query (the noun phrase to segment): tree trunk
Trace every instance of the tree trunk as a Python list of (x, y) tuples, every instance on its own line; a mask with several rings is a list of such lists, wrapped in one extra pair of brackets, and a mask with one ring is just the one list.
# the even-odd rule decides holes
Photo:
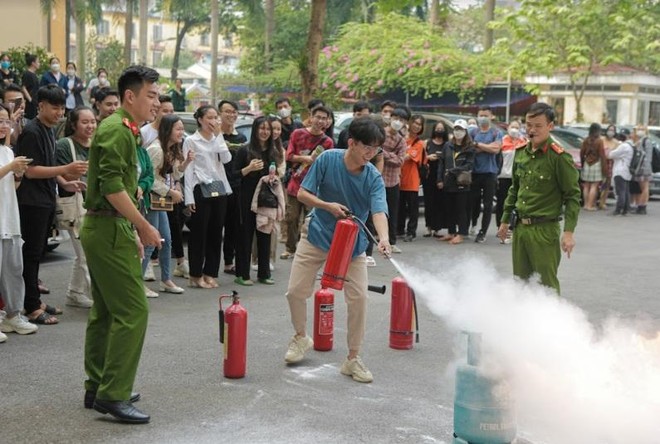
[(124, 60), (125, 66), (131, 65), (132, 37), (133, 14), (134, 4), (134, 0), (126, 0), (126, 16), (124, 32)]
[(178, 76), (178, 71), (180, 54), (182, 41), (191, 25), (187, 22), (177, 22), (177, 30), (176, 43), (174, 55), (173, 60), (173, 65), (171, 71), (171, 79), (173, 83)]
[(484, 51), (488, 50), (492, 47), (493, 43), (493, 29), (488, 28), (488, 24), (494, 20), (495, 0), (486, 0), (484, 5), (485, 11), (485, 17), (486, 25), (484, 40)]
[(148, 6), (149, 0), (140, 0), (139, 15), (139, 63), (145, 65), (147, 64), (148, 34)]
[(439, 25), (439, 0), (431, 0), (430, 10), (429, 21), (431, 25), (433, 28), (437, 28)]
[(270, 72), (271, 68), (271, 44), (272, 38), (274, 34), (275, 24), (275, 0), (265, 0), (265, 20), (264, 51), (265, 68), (265, 72)]
[(211, 44), (211, 59), (210, 63), (211, 71), (211, 80), (210, 84), (211, 92), (211, 105), (215, 105), (217, 102), (217, 77), (218, 65), (218, 45), (219, 23), (219, 0), (211, 0), (211, 30), (210, 34)]
[(83, 14), (80, 14), (80, 10), (74, 2), (71, 2), (71, 11), (73, 11), (76, 25), (76, 63), (78, 75), (84, 80), (86, 77), (86, 18)]
[(302, 96), (303, 103), (307, 103), (313, 96), (316, 92), (318, 87), (318, 65), (319, 57), (323, 36), (323, 30), (327, 9), (327, 0), (312, 0), (311, 17), (306, 46), (305, 53), (301, 61), (300, 71), (302, 83)]

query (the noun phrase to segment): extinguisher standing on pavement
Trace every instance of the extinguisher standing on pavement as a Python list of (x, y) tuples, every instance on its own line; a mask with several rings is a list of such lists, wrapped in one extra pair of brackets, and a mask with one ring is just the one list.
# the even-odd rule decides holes
[(314, 304), (314, 332), (313, 337), (314, 349), (318, 351), (328, 351), (333, 349), (334, 311), (334, 293), (330, 288), (342, 291), (347, 271), (350, 265), (359, 227), (351, 218), (337, 220), (333, 237), (321, 280), (321, 288), (315, 293)]
[[(240, 305), (238, 294), (236, 291), (232, 291), (232, 295), (222, 295), (219, 299), (219, 321), (220, 327), (219, 332), (220, 338), (220, 342), (224, 344), (223, 351), (224, 358), (223, 363), (223, 368), (224, 376), (228, 378), (243, 378), (246, 373), (247, 337), (247, 322), (248, 314), (246, 309)], [(232, 298), (232, 303), (224, 312), (222, 308), (222, 299)]]
[(417, 311), (415, 295), (413, 291), (402, 277), (395, 277), (392, 281), (390, 328), (390, 335), (389, 344), (390, 348), (401, 350), (408, 350), (413, 348), (413, 340), (416, 335), (416, 342), (419, 342), (419, 334), (417, 328)]

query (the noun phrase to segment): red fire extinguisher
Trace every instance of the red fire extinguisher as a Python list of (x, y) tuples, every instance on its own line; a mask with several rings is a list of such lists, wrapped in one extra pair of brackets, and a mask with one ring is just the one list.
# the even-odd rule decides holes
[(416, 336), (416, 342), (419, 342), (419, 337), (417, 319), (417, 310), (415, 296), (413, 290), (409, 287), (404, 279), (400, 277), (396, 277), (392, 281), (391, 309), (390, 326), (390, 339), (389, 344), (390, 348), (402, 350), (412, 349), (414, 336)]
[(333, 347), (334, 311), (334, 294), (332, 290), (325, 288), (321, 288), (315, 293), (314, 302), (314, 332), (313, 337), (314, 345), (314, 349), (318, 351), (331, 351)]
[[(223, 364), (224, 376), (228, 378), (241, 378), (245, 376), (246, 372), (247, 338), (247, 324), (248, 314), (246, 309), (240, 305), (238, 294), (236, 291), (232, 291), (232, 295), (222, 295), (219, 299), (219, 316), (220, 330), (219, 328), (220, 342), (224, 345), (223, 350), (224, 359)], [(222, 299), (232, 297), (232, 304), (224, 312), (222, 306)]]
[(337, 221), (333, 237), (326, 261), (321, 282), (322, 288), (331, 288), (342, 291), (345, 280), (346, 274), (352, 260), (352, 256), (358, 233), (358, 226), (356, 222), (349, 218)]

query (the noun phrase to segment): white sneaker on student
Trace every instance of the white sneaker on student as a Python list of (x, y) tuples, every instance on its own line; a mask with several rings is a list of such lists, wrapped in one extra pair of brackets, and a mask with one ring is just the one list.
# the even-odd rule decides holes
[(294, 335), (289, 343), (288, 349), (285, 356), (285, 362), (290, 363), (296, 363), (301, 361), (304, 357), (305, 352), (313, 347), (313, 341), (309, 336), (302, 337), (298, 337)]
[(391, 251), (392, 253), (396, 253), (398, 254), (402, 253), (402, 251), (398, 246), (394, 245), (391, 246)]
[(368, 383), (373, 381), (373, 375), (364, 364), (360, 357), (358, 355), (356, 358), (350, 359), (346, 359), (342, 365), (340, 372), (345, 375), (350, 376), (356, 381), (359, 382)]
[(14, 332), (21, 335), (25, 335), (33, 333), (38, 330), (38, 326), (29, 322), (23, 315), (19, 314), (12, 318), (8, 318), (4, 319), (0, 326), (0, 331), (3, 333), (7, 333)]
[(189, 277), (189, 267), (188, 263), (185, 259), (182, 263), (177, 263), (173, 272), (174, 277), (182, 277), (188, 279)]
[(154, 273), (153, 266), (152, 268), (151, 262), (149, 262), (146, 268), (144, 275), (144, 281), (155, 281), (156, 279)]
[(155, 298), (159, 297), (159, 293), (152, 290), (145, 285), (144, 288), (145, 294), (147, 298)]
[(66, 305), (69, 306), (84, 308), (91, 308), (94, 302), (85, 295), (71, 292), (66, 299)]
[(375, 259), (371, 256), (366, 256), (366, 266), (369, 267), (376, 267), (377, 265)]

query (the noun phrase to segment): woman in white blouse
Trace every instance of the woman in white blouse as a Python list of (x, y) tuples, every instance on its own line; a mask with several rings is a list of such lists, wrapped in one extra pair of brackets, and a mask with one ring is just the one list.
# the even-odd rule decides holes
[(190, 231), (188, 247), (190, 286), (194, 288), (214, 288), (218, 286), (217, 279), (222, 248), (222, 236), (228, 196), (232, 191), (223, 165), (230, 162), (232, 157), (222, 135), (217, 111), (213, 106), (208, 105), (198, 108), (194, 115), (198, 126), (197, 132), (185, 140), (183, 146), (184, 158), (192, 150), (195, 154), (193, 162), (184, 172), (184, 197), (186, 206), (191, 215), (189, 225)]
[[(172, 203), (176, 204), (183, 201), (183, 194), (180, 188), (179, 179), (182, 173), (191, 162), (195, 152), (190, 151), (188, 158), (184, 160), (180, 148), (184, 133), (184, 124), (177, 115), (167, 115), (162, 117), (159, 128), (158, 136), (147, 148), (154, 170), (154, 183), (151, 192), (163, 197), (171, 197)], [(160, 292), (165, 292), (179, 294), (185, 292), (171, 280), (171, 235), (168, 216), (166, 211), (149, 209), (147, 215), (147, 219), (153, 226), (159, 230), (164, 241), (159, 252), (159, 260), (161, 272)], [(144, 272), (149, 262), (154, 247), (146, 247), (142, 267)], [(152, 198), (152, 208), (154, 203)]]

